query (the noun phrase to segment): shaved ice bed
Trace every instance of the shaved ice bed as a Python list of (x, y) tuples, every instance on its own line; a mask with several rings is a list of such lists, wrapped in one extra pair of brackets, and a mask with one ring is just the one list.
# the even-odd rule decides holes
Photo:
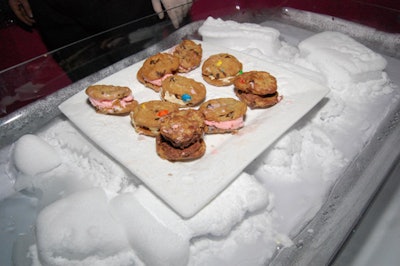
[[(38, 216), (35, 225), (35, 241), (26, 252), (34, 265), (262, 265), (271, 258), (276, 251), (294, 244), (291, 240), (321, 207), (333, 184), (349, 164), (362, 150), (388, 112), (400, 102), (399, 90), (390, 80), (385, 72), (386, 62), (384, 58), (347, 36), (336, 32), (325, 32), (314, 35), (293, 46), (280, 40), (277, 29), (208, 18), (199, 30), (205, 41), (223, 45), (281, 65), (329, 87), (331, 91), (324, 100), (260, 156), (225, 190), (207, 206), (190, 219), (182, 219), (143, 185), (138, 179), (91, 143), (65, 118), (59, 117), (35, 134), (22, 136), (17, 142), (2, 150), (2, 154), (11, 154), (12, 161), (2, 157), (2, 163), (16, 191), (30, 191), (33, 198), (37, 199)], [(246, 38), (237, 38), (246, 31)], [(232, 35), (218, 35), (222, 31)]]

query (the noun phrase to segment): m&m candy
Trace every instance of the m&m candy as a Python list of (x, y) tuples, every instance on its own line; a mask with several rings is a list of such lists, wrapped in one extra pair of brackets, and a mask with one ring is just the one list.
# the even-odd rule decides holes
[(168, 114), (168, 110), (164, 109), (165, 110), (160, 110), (157, 114), (157, 116), (161, 117), (167, 115)]
[(185, 102), (187, 102), (191, 100), (193, 98), (188, 94), (183, 94), (181, 99)]

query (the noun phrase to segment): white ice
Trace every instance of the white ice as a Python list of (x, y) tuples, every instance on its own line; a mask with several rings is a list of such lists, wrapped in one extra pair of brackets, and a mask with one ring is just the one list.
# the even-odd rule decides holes
[(28, 134), (23, 136), (15, 143), (14, 154), (13, 158), (16, 168), (24, 174), (31, 176), (34, 176), (40, 173), (46, 172), (51, 170), (61, 164), (61, 160), (59, 155), (48, 143), (44, 141), (40, 138), (32, 134)]
[(263, 27), (255, 24), (247, 23), (240, 23), (229, 20), (225, 21), (219, 18), (215, 19), (211, 17), (208, 17), (199, 29), (199, 33), (201, 34), (204, 41), (233, 49), (243, 48), (259, 50), (262, 53), (269, 56), (276, 56), (281, 46), (279, 39), (280, 32), (275, 29), (268, 27)]
[(111, 202), (112, 209), (115, 216), (123, 226), (127, 237), (131, 246), (146, 265), (163, 266), (173, 266), (186, 265), (189, 257), (189, 248), (190, 244), (188, 236), (176, 233), (167, 227), (162, 220), (157, 220), (137, 199), (134, 193), (124, 193), (114, 198)]
[(103, 260), (115, 263), (119, 265), (130, 265), (133, 260), (133, 252), (131, 251), (123, 228), (112, 215), (108, 204), (108, 200), (104, 191), (100, 188), (96, 188), (74, 193), (48, 206), (41, 211), (37, 219), (36, 228), (37, 244), (39, 257), (44, 265), (96, 265)]
[(325, 31), (314, 35), (300, 42), (298, 46), (302, 57), (306, 58), (310, 62), (330, 80), (335, 79), (336, 82), (347, 83), (351, 81), (358, 82), (370, 79), (377, 79), (381, 78), (381, 73), (385, 68), (387, 64), (386, 60), (381, 56), (362, 44), (350, 37), (340, 32), (335, 32)]

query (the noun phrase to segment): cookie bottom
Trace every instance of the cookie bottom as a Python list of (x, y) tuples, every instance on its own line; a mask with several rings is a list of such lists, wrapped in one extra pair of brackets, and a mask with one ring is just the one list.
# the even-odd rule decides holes
[(280, 101), (281, 96), (280, 98), (278, 91), (272, 94), (262, 95), (253, 94), (242, 91), (235, 88), (235, 93), (239, 99), (245, 103), (252, 109), (263, 108), (267, 108), (272, 106), (276, 104)]
[(156, 150), (158, 155), (162, 158), (171, 161), (189, 161), (200, 158), (205, 154), (206, 148), (206, 144), (202, 138), (190, 145), (184, 148), (177, 148), (173, 146), (160, 135), (156, 136)]
[(237, 134), (239, 132), (240, 128), (236, 129), (222, 129), (212, 126), (210, 126), (206, 125), (205, 129), (205, 133), (208, 134)]
[(155, 137), (159, 134), (159, 130), (152, 130), (149, 128), (148, 127), (135, 125), (133, 123), (133, 126), (136, 132), (139, 134), (145, 135), (151, 137)]

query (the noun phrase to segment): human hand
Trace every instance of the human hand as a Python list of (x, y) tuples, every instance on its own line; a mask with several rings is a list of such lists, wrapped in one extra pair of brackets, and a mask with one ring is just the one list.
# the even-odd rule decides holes
[(190, 9), (192, 5), (192, 1), (190, 0), (152, 0), (152, 2), (153, 8), (156, 13), (158, 13), (160, 19), (164, 18), (164, 12), (162, 7), (163, 5), (165, 9), (175, 28), (178, 28), (180, 23), (187, 14)]
[(35, 23), (29, 2), (27, 1), (29, 0), (9, 0), (9, 5), (12, 10), (17, 17), (21, 21), (29, 26), (31, 26)]

